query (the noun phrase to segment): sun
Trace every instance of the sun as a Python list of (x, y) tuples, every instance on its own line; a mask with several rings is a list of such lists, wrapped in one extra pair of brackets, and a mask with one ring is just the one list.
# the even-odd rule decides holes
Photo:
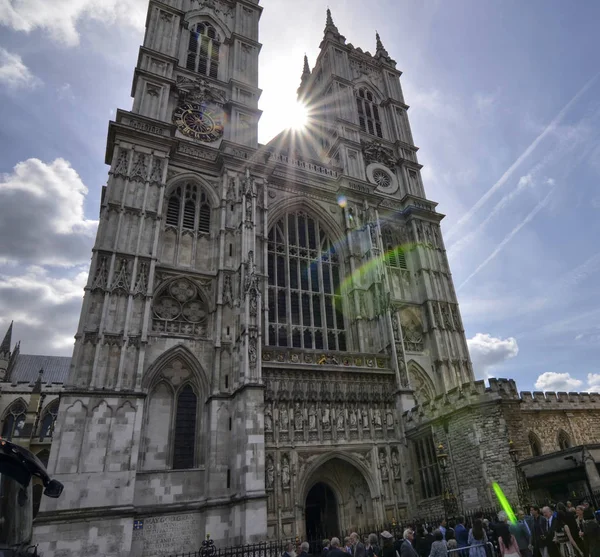
[(306, 126), (308, 118), (308, 112), (307, 108), (303, 103), (295, 102), (289, 106), (286, 116), (289, 123), (287, 126), (295, 130), (302, 130)]

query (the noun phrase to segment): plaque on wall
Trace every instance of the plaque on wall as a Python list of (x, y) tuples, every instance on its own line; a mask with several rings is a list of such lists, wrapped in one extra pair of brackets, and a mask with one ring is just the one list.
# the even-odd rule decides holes
[(199, 514), (193, 513), (159, 516), (136, 519), (133, 524), (132, 557), (160, 557), (197, 550), (201, 545), (203, 539), (201, 518)]

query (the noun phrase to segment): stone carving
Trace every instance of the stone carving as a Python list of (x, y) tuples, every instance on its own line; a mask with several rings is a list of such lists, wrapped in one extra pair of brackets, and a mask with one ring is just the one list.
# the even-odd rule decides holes
[(257, 362), (257, 339), (253, 336), (249, 338), (248, 348), (249, 362), (251, 369), (255, 369)]
[(233, 299), (232, 284), (231, 275), (225, 273), (223, 284), (223, 304), (231, 306), (233, 305)]
[(235, 180), (234, 178), (230, 178), (228, 182), (227, 192), (226, 195), (226, 199), (229, 204), (231, 204), (235, 203), (236, 199), (236, 191)]
[(433, 318), (434, 323), (433, 324), (434, 327), (441, 327), (442, 325), (440, 317), (439, 307), (437, 302), (432, 302)]
[(296, 403), (295, 407), (294, 418), (294, 426), (297, 432), (298, 431), (303, 431), (304, 419), (302, 411), (302, 410), (299, 403)]
[(391, 458), (391, 462), (394, 475), (394, 479), (395, 477), (397, 479), (401, 477), (401, 465), (399, 456), (397, 448), (393, 448), (392, 451)]
[(198, 4), (198, 9), (208, 9), (212, 10), (215, 14), (220, 15), (226, 18), (230, 18), (233, 17), (233, 11), (231, 7), (226, 4), (223, 0), (193, 0), (193, 4)]
[(312, 404), (309, 409), (308, 416), (308, 418), (309, 430), (313, 431), (316, 430), (316, 409), (314, 404)]
[(153, 161), (151, 175), (149, 180), (153, 183), (159, 183), (159, 184), (163, 182), (163, 163), (162, 159), (158, 157), (154, 157)]
[(387, 480), (388, 478), (387, 457), (386, 453), (384, 449), (383, 449), (379, 451), (379, 466), (382, 480)]
[(451, 307), (451, 313), (454, 324), (457, 330), (461, 330), (462, 329), (459, 317), (458, 308), (458, 307), (454, 305), (452, 306)]
[(281, 430), (284, 431), (288, 431), (289, 425), (289, 417), (288, 413), (287, 408), (283, 408), (279, 410), (280, 416)]
[(129, 151), (124, 149), (120, 149), (118, 160), (114, 172), (114, 176), (127, 176), (128, 172), (128, 159)]
[(285, 490), (285, 488), (289, 488), (290, 484), (290, 469), (289, 458), (287, 455), (283, 455), (282, 460), (282, 466), (281, 470), (282, 480), (282, 486)]
[(325, 429), (329, 429), (331, 425), (330, 416), (330, 410), (329, 406), (325, 405), (323, 409), (322, 422), (324, 430)]
[(245, 295), (249, 297), (249, 311), (251, 316), (255, 317), (258, 313), (258, 309), (260, 293), (258, 281), (259, 281), (256, 271), (256, 266), (254, 262), (254, 254), (252, 250), (250, 250), (248, 256), (248, 260), (245, 266), (244, 291)]
[(395, 340), (400, 340), (399, 329), (399, 324), (397, 314), (394, 310), (391, 317), (392, 323), (393, 335)]
[(117, 294), (126, 295), (129, 293), (130, 283), (128, 264), (129, 263), (127, 259), (121, 259), (120, 261), (118, 273), (114, 277), (111, 287), (111, 292)]
[(337, 429), (339, 431), (343, 431), (344, 429), (344, 412), (343, 408), (340, 407), (337, 411), (337, 415), (336, 419)]
[(449, 330), (453, 329), (447, 305), (442, 303), (441, 308), (441, 313), (443, 321), (444, 327)]
[(378, 408), (374, 410), (373, 415), (373, 422), (374, 426), (378, 429), (382, 427), (382, 423), (381, 410)]
[(357, 420), (356, 409), (352, 408), (350, 412), (349, 419), (351, 429), (356, 429), (357, 427)]
[(272, 411), (270, 405), (265, 406), (264, 419), (264, 423), (265, 431), (268, 432), (272, 432), (273, 430), (273, 424)]
[(369, 421), (367, 409), (363, 407), (361, 411), (363, 429), (369, 429)]
[(386, 411), (386, 422), (388, 429), (393, 429), (394, 425), (394, 420), (393, 413), (392, 409), (388, 408)]
[(408, 351), (419, 352), (423, 351), (424, 347), (424, 342), (421, 324), (414, 315), (408, 315), (403, 318), (402, 325), (403, 336), (405, 349)]
[(266, 486), (266, 489), (273, 489), (274, 485), (274, 476), (275, 474), (273, 458), (269, 455), (266, 460), (265, 470), (266, 474), (265, 482)]
[(177, 86), (180, 91), (180, 99), (182, 102), (191, 101), (199, 103), (206, 101), (212, 101), (223, 105), (226, 101), (225, 94), (218, 89), (210, 86), (206, 80), (202, 78), (191, 79), (184, 76), (177, 76)]
[(148, 277), (148, 264), (145, 262), (141, 262), (137, 275), (136, 283), (133, 290), (133, 296), (146, 295), (147, 291)]
[(385, 166), (392, 169), (396, 166), (396, 160), (392, 151), (382, 146), (382, 144), (378, 141), (373, 141), (368, 143), (364, 142), (362, 144), (362, 148), (366, 164), (377, 163), (383, 164)]
[(98, 267), (94, 279), (92, 283), (92, 290), (105, 290), (107, 286), (108, 276), (108, 258), (105, 256), (100, 256), (99, 258)]
[(138, 153), (135, 160), (132, 170), (131, 175), (131, 179), (135, 181), (145, 181), (147, 173), (147, 156), (143, 153)]

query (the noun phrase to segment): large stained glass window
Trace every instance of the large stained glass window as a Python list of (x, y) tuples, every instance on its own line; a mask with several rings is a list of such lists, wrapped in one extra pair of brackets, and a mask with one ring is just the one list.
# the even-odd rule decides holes
[(335, 247), (317, 219), (300, 210), (285, 214), (271, 229), (268, 240), (268, 303), (269, 307), (268, 324), (268, 344), (274, 346), (337, 351), (346, 351), (346, 336), (342, 306), (340, 261)]

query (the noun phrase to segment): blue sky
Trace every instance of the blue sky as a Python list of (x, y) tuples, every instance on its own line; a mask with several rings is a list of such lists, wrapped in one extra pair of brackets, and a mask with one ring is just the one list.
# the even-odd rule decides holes
[[(263, 0), (261, 74), (263, 116), (259, 138), (265, 142), (278, 132), (296, 92), (305, 51), (314, 64), (329, 4), (340, 32), (354, 45), (374, 52), (375, 29), (404, 74), (402, 81), (429, 198), (439, 202), (438, 210), (446, 215), (443, 230), (477, 376), (515, 377), (523, 390), (600, 390), (600, 186), (600, 68), (598, 64), (600, 4), (592, 1), (518, 0), (377, 1), (368, 4), (354, 0)], [(117, 107), (129, 109), (131, 80), (143, 34), (146, 0), (0, 0), (0, 297), (0, 328), (15, 320), (15, 334), (25, 353), (70, 354), (98, 215), (100, 187), (107, 179), (104, 157), (107, 126)]]

